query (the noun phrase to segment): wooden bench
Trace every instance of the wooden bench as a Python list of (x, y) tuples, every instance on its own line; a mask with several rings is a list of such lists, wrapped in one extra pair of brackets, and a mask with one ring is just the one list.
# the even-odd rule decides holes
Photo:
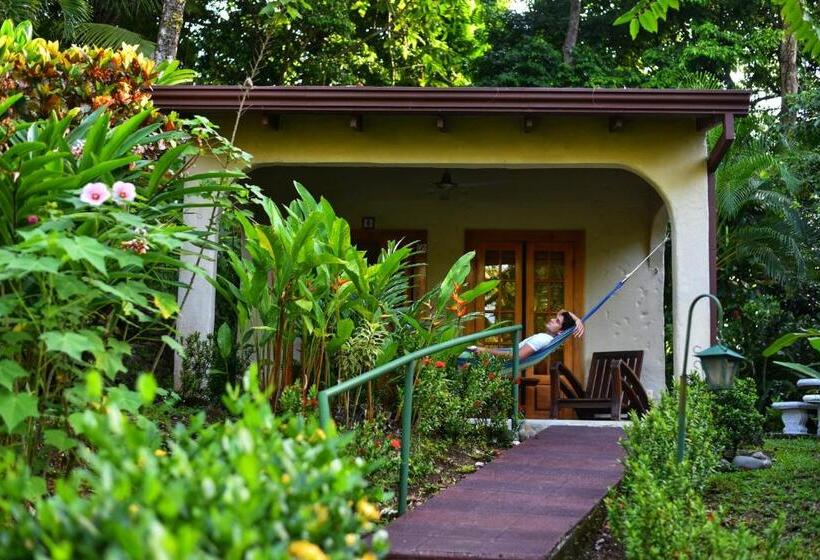
[(634, 410), (641, 414), (649, 409), (649, 400), (640, 382), (640, 375), (643, 357), (643, 350), (633, 351), (597, 352), (593, 354), (586, 389), (581, 384), (571, 371), (558, 361), (551, 366), (551, 416), (557, 419), (561, 409), (574, 409), (580, 419), (594, 419), (596, 415), (609, 413), (612, 420), (621, 420), (621, 414)]

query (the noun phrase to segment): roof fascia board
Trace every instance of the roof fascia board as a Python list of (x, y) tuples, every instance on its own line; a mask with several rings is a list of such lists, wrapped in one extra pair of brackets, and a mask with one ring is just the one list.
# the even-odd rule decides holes
[[(281, 113), (354, 113), (387, 114), (478, 115), (496, 114), (559, 115), (619, 115), (685, 117), (732, 114), (740, 117), (749, 113), (750, 92), (745, 90), (670, 90), (624, 89), (536, 88), (445, 88), (296, 86), (292, 87), (257, 87), (248, 91), (244, 104), (245, 110)], [(155, 88), (153, 95), (154, 105), (163, 109), (206, 111), (228, 111), (237, 109), (245, 90), (240, 86), (169, 86)]]

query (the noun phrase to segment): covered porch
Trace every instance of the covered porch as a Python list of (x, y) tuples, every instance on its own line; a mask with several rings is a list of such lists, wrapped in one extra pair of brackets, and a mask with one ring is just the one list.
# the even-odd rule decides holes
[[(360, 88), (258, 88), (250, 91), (236, 143), (254, 156), (253, 182), (282, 202), (292, 195), (291, 181), (298, 180), (315, 194), (325, 195), (368, 245), (395, 235), (418, 240), (426, 249), (427, 281), (438, 281), (451, 263), (466, 250), (477, 250), (476, 276), (506, 275), (497, 295), (482, 302), (491, 319), (523, 322), (528, 333), (537, 332), (544, 313), (564, 307), (582, 313), (639, 261), (671, 226), (671, 300), (673, 341), (664, 340), (664, 261), (660, 253), (639, 271), (623, 291), (589, 322), (585, 339), (566, 347), (562, 358), (581, 377), (593, 352), (611, 350), (644, 350), (644, 366), (640, 382), (656, 398), (665, 386), (665, 344), (671, 343), (677, 370), (681, 366), (688, 303), (698, 294), (711, 290), (714, 274), (714, 216), (712, 172), (731, 137), (732, 117), (748, 112), (747, 92), (619, 90)], [(227, 128), (240, 98), (238, 88), (186, 88), (184, 98), (170, 87), (157, 98), (160, 105), (204, 113)], [(203, 281), (179, 319), (181, 332), (213, 329), (201, 312), (213, 307), (214, 293)], [(693, 348), (709, 345), (710, 313), (701, 307), (693, 319)], [(542, 418), (547, 389), (539, 384), (526, 395), (529, 415)], [(715, 154), (708, 154), (705, 130), (723, 122), (723, 138)]]

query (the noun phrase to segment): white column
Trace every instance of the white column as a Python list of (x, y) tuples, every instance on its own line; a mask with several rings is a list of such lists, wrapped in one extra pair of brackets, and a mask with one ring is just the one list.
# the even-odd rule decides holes
[(706, 348), (710, 345), (710, 300), (706, 299), (698, 302), (693, 314), (689, 348), (684, 349), (689, 307), (695, 297), (708, 292), (710, 287), (709, 270), (708, 208), (705, 175), (701, 189), (693, 186), (685, 190), (678, 190), (672, 205), (672, 264), (673, 300), (673, 331), (674, 373), (676, 379), (682, 372), (684, 352), (688, 352), (689, 356), (687, 369), (691, 371), (695, 365), (693, 353)]
[[(182, 285), (178, 290), (178, 299), (181, 309), (177, 319), (177, 339), (181, 342), (192, 333), (199, 332), (203, 338), (213, 333), (215, 320), (216, 290), (201, 273), (194, 275), (185, 269), (179, 273), (179, 280)], [(187, 242), (184, 246), (182, 260), (203, 270), (208, 277), (216, 278), (217, 254), (213, 249), (201, 249)], [(193, 207), (185, 210), (184, 217), (185, 224), (199, 230), (215, 229), (218, 221), (217, 209), (212, 207)], [(221, 169), (219, 162), (212, 158), (203, 158), (194, 167), (191, 173), (198, 173), (210, 170)], [(178, 391), (181, 387), (182, 358), (175, 352), (174, 361), (174, 388)], [(186, 203), (203, 202), (200, 197), (186, 197)], [(210, 239), (215, 242), (215, 235)]]

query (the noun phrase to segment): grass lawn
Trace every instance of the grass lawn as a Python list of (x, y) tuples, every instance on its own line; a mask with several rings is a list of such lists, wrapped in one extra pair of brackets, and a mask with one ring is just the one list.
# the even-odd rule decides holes
[(771, 522), (781, 513), (785, 514), (785, 535), (797, 543), (795, 558), (820, 558), (820, 439), (806, 438), (802, 439), (767, 439), (762, 450), (775, 460), (770, 469), (721, 473), (713, 477), (706, 497), (709, 504), (712, 508), (722, 507), (727, 524), (734, 525), (743, 522), (754, 532), (760, 535)]

